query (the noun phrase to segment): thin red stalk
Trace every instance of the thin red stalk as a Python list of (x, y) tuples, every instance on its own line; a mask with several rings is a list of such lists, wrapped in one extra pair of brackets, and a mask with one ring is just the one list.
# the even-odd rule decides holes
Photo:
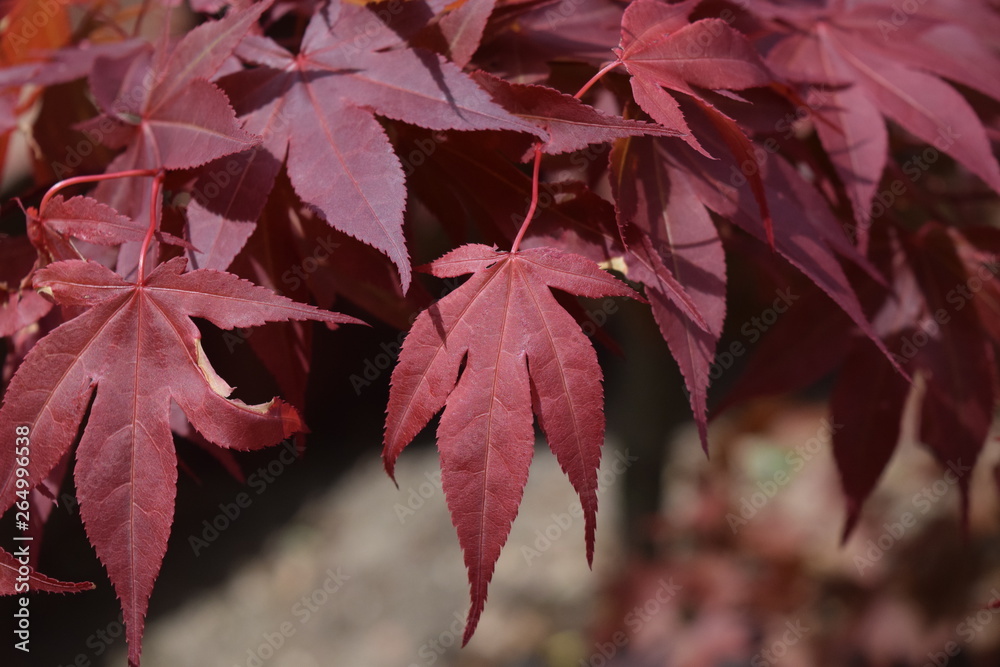
[[(535, 145), (534, 152), (534, 159), (532, 179), (532, 189), (530, 205), (523, 222), (512, 244), (511, 253), (516, 253), (538, 206), (538, 198), (540, 174), (540, 167), (542, 154), (541, 143)], [(614, 61), (604, 66), (589, 80), (583, 86), (573, 97), (578, 99), (601, 78), (607, 73), (619, 65), (621, 61)]]
[(532, 182), (532, 192), (530, 205), (528, 211), (516, 237), (512, 245), (511, 254), (516, 253), (520, 243), (532, 219), (537, 207), (538, 202), (539, 180), (540, 168), (542, 153), (541, 148), (541, 144), (536, 144), (535, 149)]
[(603, 67), (589, 80), (581, 88), (573, 97), (579, 99), (601, 78), (607, 73), (619, 65), (621, 61), (616, 60), (607, 64)]
[(150, 223), (140, 249), (137, 271), (137, 284), (142, 286), (145, 276), (145, 262), (149, 246), (156, 230), (157, 216), (157, 212), (159, 209), (159, 202), (160, 188), (163, 178), (163, 172), (158, 172), (153, 180), (151, 190), (150, 213)]
[(40, 213), (44, 212), (45, 207), (50, 199), (61, 189), (74, 185), (128, 177), (140, 177), (153, 176), (157, 175), (158, 171), (150, 169), (137, 169), (105, 174), (91, 175), (74, 177), (58, 182), (51, 187), (43, 197), (38, 208)]

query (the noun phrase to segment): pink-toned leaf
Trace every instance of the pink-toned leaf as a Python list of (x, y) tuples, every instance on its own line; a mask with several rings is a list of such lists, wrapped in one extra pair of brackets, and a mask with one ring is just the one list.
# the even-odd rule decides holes
[[(883, 352), (895, 364), (894, 360), (866, 317), (857, 296), (833, 250), (867, 270), (871, 270), (870, 265), (846, 242), (846, 238), (827, 224), (828, 216), (818, 215), (824, 205), (821, 197), (804, 181), (794, 168), (778, 156), (771, 156), (764, 177), (770, 197), (776, 251), (806, 275), (835, 301), (854, 322)], [(757, 204), (746, 190), (732, 185), (726, 164), (699, 159), (697, 164), (686, 162), (692, 174), (692, 184), (698, 196), (708, 208), (728, 218), (758, 239), (767, 240)], [(803, 234), (803, 224), (808, 232)]]
[(709, 327), (692, 299), (667, 266), (645, 231), (636, 225), (629, 224), (622, 227), (622, 236), (628, 250), (624, 260), (633, 278), (643, 284), (655, 286), (655, 292), (673, 304), (685, 318), (703, 331), (709, 331)]
[[(148, 227), (120, 214), (116, 210), (89, 197), (77, 196), (66, 200), (59, 194), (48, 201), (41, 213), (30, 207), (27, 212), (29, 234), (39, 251), (46, 253), (51, 261), (82, 258), (69, 241), (69, 237), (100, 245), (113, 246), (128, 242), (142, 242)], [(190, 249), (191, 244), (170, 234), (157, 231), (154, 237), (160, 242)]]
[(496, 4), (496, 0), (466, 0), (461, 5), (441, 18), (438, 24), (443, 35), (447, 42), (449, 59), (462, 69), (470, 62), (482, 39), (485, 27)]
[(815, 125), (820, 140), (850, 198), (857, 226), (859, 247), (866, 247), (872, 202), (879, 185), (888, 157), (888, 134), (881, 115), (864, 88), (856, 80), (857, 74), (826, 41), (821, 45), (819, 37), (797, 36), (784, 41), (769, 54), (769, 61), (783, 71), (796, 72), (804, 60), (818, 69), (812, 75), (824, 82), (844, 82), (839, 86), (813, 91), (808, 100), (823, 117)]
[(260, 0), (241, 10), (233, 9), (222, 19), (203, 23), (187, 33), (171, 52), (165, 64), (158, 69), (157, 84), (149, 103), (154, 108), (166, 103), (186, 86), (198, 79), (211, 80), (226, 60), (260, 17), (270, 6), (274, 0)]
[[(404, 291), (409, 287), (411, 272), (402, 229), (405, 194), (402, 168), (384, 131), (369, 109), (389, 117), (435, 129), (508, 129), (545, 136), (537, 127), (506, 112), (454, 65), (432, 53), (403, 47), (399, 37), (367, 8), (345, 4), (329, 24), (320, 12), (308, 24), (299, 56), (294, 58), (272, 42), (259, 38), (252, 40), (249, 52), (265, 58), (274, 69), (239, 73), (224, 82), (246, 114), (248, 130), (261, 132), (274, 164), (280, 164), (287, 148), (289, 174), (296, 192), (334, 227), (383, 252), (397, 266)], [(356, 41), (358, 29), (372, 28), (372, 39)]]
[(146, 164), (141, 168), (154, 168), (181, 169), (200, 165), (222, 156), (246, 150), (259, 142), (254, 136), (242, 130), (226, 97), (215, 85), (203, 80), (195, 80), (157, 108), (157, 114), (146, 119), (145, 126), (155, 142), (158, 152), (157, 161)]
[(1000, 166), (991, 152), (983, 125), (969, 104), (957, 91), (935, 77), (906, 67), (868, 51), (858, 51), (848, 44), (841, 44), (837, 35), (831, 31), (828, 37), (835, 43), (840, 54), (857, 72), (873, 102), (887, 116), (925, 142), (950, 155), (979, 177), (994, 190), (1000, 191)]
[[(201, 317), (223, 328), (254, 326), (269, 321), (312, 319), (329, 322), (357, 322), (352, 318), (299, 304), (229, 274), (205, 269), (183, 274), (186, 259), (177, 258), (157, 267), (141, 285), (130, 283), (98, 263), (75, 260), (54, 263), (35, 273), (35, 287), (63, 305), (88, 307), (86, 312), (55, 329), (32, 349), (10, 382), (0, 414), (0, 425), (10, 433), (18, 425), (29, 425), (33, 446), (28, 471), (32, 485), (40, 483), (71, 446), (92, 396), (93, 400), (77, 453), (76, 484), (86, 531), (119, 596), (127, 629), (130, 662), (138, 664), (147, 602), (157, 576), (171, 526), (176, 482), (176, 461), (169, 425), (171, 400), (177, 403), (197, 430), (208, 440), (226, 448), (253, 449), (272, 444), (303, 428), (296, 410), (279, 400), (253, 406), (228, 397), (232, 390), (213, 370), (200, 346), (200, 335), (190, 317)], [(4, 439), (0, 454), (5, 476), (0, 482), (0, 507), (9, 507), (14, 499), (13, 439)]]
[(482, 613), (493, 568), (518, 509), (534, 446), (532, 419), (533, 411), (554, 453), (580, 496), (584, 513), (588, 562), (592, 558), (596, 513), (597, 472), (604, 429), (601, 371), (592, 347), (576, 322), (557, 303), (550, 288), (588, 297), (639, 296), (587, 259), (545, 248), (503, 254), (485, 245), (461, 246), (428, 267), (437, 276), (453, 276), (475, 271), (468, 281), (419, 316), (406, 338), (392, 378), (383, 453), (387, 472), (393, 476), (396, 457), (437, 411), (445, 408), (437, 431), (444, 490), (468, 568), (472, 601), (463, 642), (470, 638)]
[(649, 25), (633, 26), (634, 16), (647, 14), (644, 6), (651, 3), (661, 4), (655, 0), (637, 0), (625, 11), (619, 55), (630, 74), (677, 91), (693, 94), (692, 86), (712, 90), (721, 89), (736, 90), (769, 85), (774, 78), (756, 50), (746, 38), (721, 19), (703, 19), (668, 33)]

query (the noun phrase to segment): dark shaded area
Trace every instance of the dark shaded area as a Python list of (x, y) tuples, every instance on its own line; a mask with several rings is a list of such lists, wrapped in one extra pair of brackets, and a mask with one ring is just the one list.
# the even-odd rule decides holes
[[(377, 369), (385, 352), (379, 345), (397, 340), (400, 332), (378, 323), (373, 328), (342, 327), (335, 332), (316, 326), (312, 378), (338, 378), (338, 382), (324, 382), (322, 394), (311, 386), (304, 418), (312, 430), (304, 453), (296, 460), (291, 441), (257, 452), (235, 453), (246, 476), (244, 484), (232, 477), (208, 452), (185, 441), (176, 442), (180, 466), (175, 520), (163, 565), (152, 595), (147, 623), (172, 610), (191, 596), (218, 583), (241, 564), (253, 559), (269, 538), (307, 502), (330, 486), (361, 457), (378, 458), (381, 450), (382, 425), (391, 369)], [(0, 664), (40, 666), (101, 665), (100, 658), (112, 645), (125, 646), (118, 602), (104, 570), (87, 539), (75, 505), (65, 503), (54, 509), (41, 545), (39, 570), (63, 581), (94, 581), (97, 590), (71, 595), (32, 594), (31, 652), (26, 661), (5, 639), (0, 648)], [(235, 346), (230, 353), (220, 332), (205, 335), (205, 348), (220, 374), (234, 386), (253, 387), (253, 392), (237, 391), (245, 400), (265, 400), (278, 393), (247, 345)], [(367, 385), (356, 391), (349, 380), (352, 375), (363, 377), (369, 360), (380, 373), (369, 371)], [(13, 512), (0, 523), (0, 533), (13, 536)], [(70, 502), (75, 495), (72, 479), (67, 479), (60, 496)], [(13, 597), (0, 600), (6, 618), (13, 610)], [(392, 482), (385, 477), (386, 492), (393, 490)]]

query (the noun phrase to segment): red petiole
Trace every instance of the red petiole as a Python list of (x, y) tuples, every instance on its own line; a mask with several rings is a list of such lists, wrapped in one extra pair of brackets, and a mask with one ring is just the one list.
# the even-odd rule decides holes
[[(524, 220), (512, 244), (511, 254), (516, 253), (529, 225), (537, 209), (538, 203), (540, 168), (542, 154), (541, 143), (536, 143), (534, 150), (534, 158), (532, 180), (532, 188), (530, 204)], [(622, 61), (616, 60), (605, 65), (572, 96), (578, 100), (599, 80), (607, 73), (619, 65)]]

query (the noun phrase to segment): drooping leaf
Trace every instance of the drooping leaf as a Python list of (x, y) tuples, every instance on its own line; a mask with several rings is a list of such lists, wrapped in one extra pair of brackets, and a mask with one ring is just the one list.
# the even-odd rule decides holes
[(831, 398), (831, 420), (837, 427), (832, 434), (833, 451), (846, 499), (847, 513), (842, 534), (845, 539), (852, 531), (859, 517), (863, 503), (872, 491), (895, 450), (901, 430), (901, 418), (906, 399), (911, 387), (885, 359), (875, 347), (865, 341), (856, 345), (844, 362), (838, 374)]
[(406, 337), (391, 383), (383, 457), (390, 476), (401, 451), (438, 411), (444, 408), (438, 431), (443, 487), (465, 557), (473, 597), (463, 642), (471, 638), (483, 610), (493, 569), (518, 508), (534, 447), (532, 414), (537, 415), (542, 431), (581, 499), (584, 514), (588, 562), (592, 559), (597, 506), (597, 474), (604, 431), (602, 375), (593, 349), (577, 323), (555, 302), (551, 288), (586, 297), (640, 296), (585, 258), (542, 247), (507, 254), (482, 245), (465, 245), (434, 261), (428, 269), (439, 278), (473, 274), (467, 282), (421, 314)]
[[(838, 260), (838, 256), (845, 258), (878, 279), (877, 273), (870, 264), (849, 242), (817, 191), (790, 165), (779, 156), (772, 156), (766, 165), (763, 177), (772, 206), (775, 250), (801, 271), (829, 296), (876, 345), (894, 365), (901, 369), (866, 317), (856, 293)], [(758, 207), (752, 195), (732, 183), (731, 174), (740, 172), (724, 160), (713, 161), (689, 154), (683, 161), (690, 171), (691, 182), (699, 198), (709, 208), (763, 241), (767, 240), (764, 223), (760, 220)]]
[(654, 317), (683, 375), (703, 446), (707, 453), (707, 392), (717, 343), (722, 331), (726, 310), (726, 266), (721, 241), (708, 212), (684, 174), (666, 159), (668, 147), (660, 140), (639, 138), (621, 142), (616, 146), (612, 155), (612, 180), (620, 225), (636, 225), (649, 240), (648, 263), (662, 265), (682, 286), (702, 319), (697, 323), (670, 295), (658, 272), (635, 262), (635, 255), (624, 258), (631, 278), (645, 284)]
[[(76, 583), (64, 582), (51, 578), (37, 572), (32, 568), (20, 562), (19, 558), (5, 550), (0, 550), (0, 596), (21, 595), (34, 591), (41, 591), (55, 593), (71, 593), (95, 589), (94, 584), (89, 582), (80, 582)], [(22, 567), (29, 567), (29, 573), (25, 577), (22, 571)]]
[[(185, 258), (176, 258), (157, 267), (142, 284), (130, 283), (98, 263), (75, 260), (54, 263), (36, 273), (34, 285), (62, 305), (84, 307), (89, 310), (57, 328), (34, 347), (11, 380), (0, 414), (0, 425), (11, 433), (16, 425), (30, 425), (33, 445), (28, 471), (32, 485), (39, 483), (71, 446), (89, 404), (90, 413), (77, 453), (76, 484), (84, 526), (118, 594), (124, 615), (132, 663), (138, 664), (147, 602), (159, 570), (172, 520), (176, 479), (176, 462), (169, 424), (171, 399), (178, 404), (198, 431), (209, 441), (226, 448), (255, 449), (272, 444), (303, 428), (296, 410), (277, 399), (257, 406), (228, 398), (232, 390), (214, 371), (201, 349), (199, 333), (190, 317), (203, 318), (222, 328), (255, 326), (265, 322), (309, 319), (330, 322), (358, 322), (352, 318), (294, 302), (225, 273), (203, 269), (184, 274)], [(0, 454), (4, 476), (0, 489), (0, 507), (7, 508), (14, 502), (13, 439), (5, 439)]]
[[(950, 78), (1000, 100), (1000, 88), (984, 72), (1000, 72), (1000, 57), (978, 45), (977, 33), (990, 23), (990, 14), (970, 3), (969, 10), (946, 16), (922, 11), (901, 23), (889, 20), (896, 8), (886, 0), (865, 3), (835, 3), (829, 8), (809, 8), (795, 13), (792, 23), (798, 27), (783, 34), (768, 54), (768, 64), (789, 80), (823, 84), (808, 97), (822, 115), (816, 129), (850, 198), (856, 219), (859, 244), (864, 249), (871, 221), (872, 205), (887, 158), (887, 134), (883, 117), (892, 120), (924, 142), (954, 158), (996, 191), (1000, 191), (1000, 166), (990, 150), (984, 126), (964, 96), (937, 77)], [(919, 163), (903, 167), (907, 177), (914, 181), (923, 174)], [(780, 18), (786, 8), (774, 9)]]
[(995, 401), (994, 386), (995, 360), (993, 347), (983, 334), (978, 311), (957, 288), (957, 284), (969, 284), (970, 272), (979, 266), (964, 267), (945, 229), (933, 222), (923, 226), (906, 249), (927, 303), (926, 315), (916, 324), (927, 340), (923, 345), (915, 330), (908, 341), (917, 349), (913, 357), (914, 365), (927, 380), (927, 387), (920, 413), (920, 439), (929, 446), (943, 467), (964, 469), (956, 474), (961, 495), (963, 519), (968, 519), (968, 495), (972, 469), (989, 435)]

